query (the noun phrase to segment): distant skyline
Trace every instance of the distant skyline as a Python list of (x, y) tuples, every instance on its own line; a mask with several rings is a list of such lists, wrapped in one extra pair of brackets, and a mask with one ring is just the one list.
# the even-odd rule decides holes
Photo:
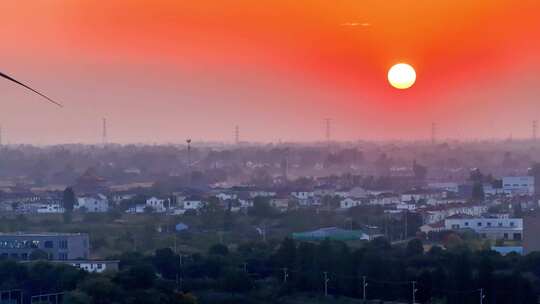
[[(437, 122), (437, 138), (531, 138), (533, 120), (540, 120), (540, 22), (540, 2), (531, 0), (517, 1), (454, 1), (306, 0), (286, 1), (214, 0), (180, 1), (167, 0), (53, 1), (38, 0), (26, 2), (1, 2), (0, 6), (1, 28), (0, 70), (62, 103), (65, 108), (58, 108), (43, 102), (36, 96), (7, 81), (0, 80), (0, 118), (4, 143), (54, 144), (61, 143), (100, 143), (102, 139), (102, 119), (107, 118), (108, 142), (133, 143), (181, 143), (188, 137), (198, 141), (234, 142), (237, 124), (241, 141), (264, 142), (291, 141), (300, 142), (325, 140), (325, 118), (332, 118), (331, 138), (337, 140), (431, 139), (431, 122)], [(387, 69), (397, 62), (408, 62), (416, 68), (418, 82), (407, 92), (391, 88), (386, 80)]]

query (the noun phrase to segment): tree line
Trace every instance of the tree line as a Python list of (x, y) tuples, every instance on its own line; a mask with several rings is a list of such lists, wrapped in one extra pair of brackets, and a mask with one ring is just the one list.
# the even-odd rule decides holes
[(391, 301), (412, 303), (413, 295), (416, 303), (479, 303), (481, 296), (483, 303), (536, 303), (540, 290), (538, 283), (540, 276), (540, 253), (533, 253), (523, 256), (512, 254), (504, 256), (489, 250), (471, 251), (467, 246), (459, 246), (447, 250), (436, 246), (425, 252), (421, 241), (416, 239), (402, 246), (392, 245), (381, 237), (358, 247), (352, 247), (343, 242), (326, 240), (321, 242), (300, 242), (287, 238), (282, 241), (252, 242), (230, 247), (220, 244), (212, 245), (206, 253), (176, 253), (170, 248), (159, 249), (152, 256), (130, 251), (114, 258), (120, 259), (120, 271), (112, 273), (90, 274), (70, 266), (41, 261), (29, 263), (19, 263), (8, 260), (0, 261), (0, 290), (21, 289), (27, 296), (41, 293), (64, 292), (64, 303), (96, 304), (117, 303), (284, 303), (288, 297), (300, 294), (338, 299), (344, 298)]

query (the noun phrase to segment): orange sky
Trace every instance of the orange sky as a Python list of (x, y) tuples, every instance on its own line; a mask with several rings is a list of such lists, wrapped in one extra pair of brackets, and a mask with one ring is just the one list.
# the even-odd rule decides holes
[[(525, 137), (530, 135), (530, 120), (540, 119), (536, 104), (540, 102), (540, 1), (370, 0), (203, 0), (191, 1), (169, 0), (35, 0), (18, 3), (5, 1), (0, 4), (1, 70), (31, 84), (65, 104), (65, 108), (57, 109), (7, 82), (0, 82), (2, 97), (1, 123), (10, 142), (27, 143), (95, 142), (100, 140), (101, 117), (108, 117), (110, 140), (122, 142), (178, 142), (189, 136), (199, 140), (232, 141), (234, 124), (240, 125), (242, 139), (255, 141), (318, 140), (324, 136), (323, 118), (330, 117), (334, 120), (332, 133), (335, 140), (428, 138), (431, 121), (437, 121), (440, 137)], [(386, 81), (386, 72), (391, 65), (401, 60), (412, 64), (417, 70), (417, 82), (411, 90), (401, 91), (391, 88)]]

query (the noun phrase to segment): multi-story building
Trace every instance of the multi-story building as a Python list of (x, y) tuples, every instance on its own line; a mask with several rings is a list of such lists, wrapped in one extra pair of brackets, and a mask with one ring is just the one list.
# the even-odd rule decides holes
[(535, 185), (534, 176), (518, 176), (516, 177), (503, 177), (502, 181), (503, 183), (503, 191), (505, 194), (516, 195), (533, 195), (535, 190), (534, 183)]
[(27, 260), (31, 259), (33, 253), (39, 251), (45, 252), (50, 260), (64, 260), (87, 259), (89, 255), (89, 239), (88, 234), (80, 233), (73, 234), (67, 233), (0, 233), (0, 257), (22, 260)]
[(523, 240), (523, 219), (519, 218), (476, 218), (460, 217), (458, 218), (448, 218), (444, 221), (446, 230), (450, 230), (471, 229), (483, 238), (491, 239), (514, 240)]

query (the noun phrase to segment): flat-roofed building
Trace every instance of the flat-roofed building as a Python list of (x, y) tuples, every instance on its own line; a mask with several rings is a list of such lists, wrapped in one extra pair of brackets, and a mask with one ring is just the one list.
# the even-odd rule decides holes
[(502, 181), (503, 183), (503, 189), (504, 193), (514, 195), (533, 195), (535, 190), (535, 181), (533, 176), (518, 176), (516, 177), (503, 177)]
[(88, 234), (82, 233), (0, 233), (0, 257), (9, 258), (20, 260), (30, 260), (33, 252), (40, 251), (45, 252), (50, 260), (66, 260), (87, 259), (89, 256), (89, 239)]
[(483, 238), (498, 240), (496, 239), (507, 240), (516, 240), (521, 241), (523, 238), (523, 219), (519, 218), (484, 218), (462, 217), (458, 217), (454, 217), (445, 219), (445, 230), (454, 230), (469, 229), (475, 232)]

